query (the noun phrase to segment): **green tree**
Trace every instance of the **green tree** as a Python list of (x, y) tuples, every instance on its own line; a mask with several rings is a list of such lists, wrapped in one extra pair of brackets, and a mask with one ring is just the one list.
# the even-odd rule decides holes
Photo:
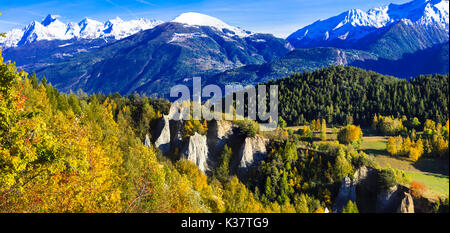
[(288, 195), (289, 193), (289, 189), (288, 185), (287, 176), (286, 172), (284, 172), (281, 180), (280, 187), (280, 194), (277, 199), (278, 203), (283, 204), (286, 202), (290, 202)]
[(325, 141), (327, 139), (326, 130), (326, 120), (324, 119), (322, 119), (321, 128), (321, 132), (320, 136), (321, 140)]
[(342, 213), (359, 213), (357, 206), (357, 205), (350, 200), (346, 205), (343, 210)]
[(218, 164), (219, 164), (215, 171), (217, 179), (223, 183), (225, 183), (229, 176), (229, 164), (231, 159), (232, 153), (231, 147), (230, 149), (228, 146), (229, 145), (225, 145), (219, 159)]
[(265, 194), (266, 198), (270, 200), (273, 199), (273, 193), (274, 191), (272, 187), (272, 182), (270, 177), (267, 177), (265, 185)]
[(278, 124), (282, 130), (283, 129), (287, 126), (287, 125), (286, 121), (281, 117), (279, 117), (278, 120)]
[(294, 199), (296, 212), (299, 213), (309, 213), (308, 205), (306, 196), (304, 195), (306, 194), (301, 194), (299, 195), (297, 194)]
[(260, 127), (258, 123), (254, 121), (250, 120), (246, 118), (247, 119), (237, 121), (236, 123), (238, 124), (240, 131), (240, 133), (246, 137), (253, 137), (257, 135), (255, 134), (258, 134), (260, 130)]
[(392, 169), (388, 168), (389, 169), (384, 169), (379, 172), (378, 180), (377, 183), (380, 190), (387, 190), (397, 184), (394, 171)]
[(344, 150), (341, 148), (339, 148), (338, 154), (336, 158), (334, 169), (334, 176), (336, 179), (337, 180), (342, 180), (344, 177), (349, 176), (350, 176), (353, 170), (351, 163), (346, 159), (346, 155)]

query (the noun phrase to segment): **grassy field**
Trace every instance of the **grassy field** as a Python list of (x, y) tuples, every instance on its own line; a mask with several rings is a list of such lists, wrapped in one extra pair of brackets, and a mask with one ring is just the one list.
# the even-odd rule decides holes
[(392, 157), (387, 153), (386, 148), (387, 137), (377, 136), (369, 136), (363, 138), (363, 142), (361, 148), (364, 152), (370, 155), (382, 168), (391, 167), (405, 171), (412, 181), (416, 181), (424, 184), (427, 189), (424, 196), (435, 199), (438, 196), (445, 197), (449, 195), (449, 185), (448, 160), (444, 160), (424, 158), (415, 163), (405, 158)]
[(386, 150), (386, 143), (388, 139), (388, 137), (378, 136), (370, 136), (366, 137), (363, 137), (363, 141), (361, 145), (361, 150), (368, 154), (383, 155), (388, 155), (387, 151)]
[[(415, 163), (405, 158), (397, 157), (393, 157), (386, 152), (386, 143), (389, 137), (379, 136), (375, 136), (371, 130), (363, 130), (363, 142), (360, 149), (362, 150), (376, 161), (382, 168), (391, 167), (405, 171), (412, 181), (416, 181), (422, 183), (426, 186), (427, 190), (425, 194), (426, 197), (435, 199), (437, 196), (446, 197), (449, 195), (449, 163), (448, 159), (446, 160), (423, 158)], [(327, 130), (327, 141), (335, 141), (337, 137), (333, 129), (329, 128)], [(291, 129), (300, 133), (304, 126), (287, 127), (287, 129)], [(316, 132), (313, 136), (318, 140), (320, 140), (320, 133)], [(317, 143), (322, 143), (321, 141), (314, 141)]]
[(422, 183), (427, 187), (427, 189), (425, 193), (425, 196), (433, 198), (436, 198), (436, 196), (448, 196), (449, 194), (449, 177), (444, 175), (427, 173), (423, 173), (407, 172), (407, 175), (411, 177), (412, 180)]

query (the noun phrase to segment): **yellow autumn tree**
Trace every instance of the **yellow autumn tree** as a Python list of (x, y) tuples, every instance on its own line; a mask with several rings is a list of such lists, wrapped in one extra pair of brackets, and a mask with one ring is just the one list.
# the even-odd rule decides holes
[(231, 178), (225, 185), (224, 190), (224, 199), (226, 208), (226, 212), (237, 213), (261, 213), (266, 211), (262, 205), (254, 199), (253, 194), (235, 177)]
[(306, 125), (304, 126), (303, 127), (302, 132), (302, 136), (305, 137), (307, 136), (308, 132), (308, 126)]
[[(111, 212), (120, 211), (119, 203), (121, 191), (114, 181), (117, 177), (116, 163), (120, 164), (120, 157), (103, 146), (107, 144), (114, 148), (114, 137), (106, 137), (100, 138), (92, 135), (90, 122), (79, 118), (70, 110), (64, 113), (54, 110), (48, 101), (46, 89), (42, 84), (34, 90), (24, 71), (17, 71), (13, 64), (1, 64), (0, 70), (1, 84), (1, 107), (0, 120), (2, 127), (0, 135), (0, 161), (1, 167), (0, 208), (9, 212)], [(104, 111), (102, 123), (113, 123), (111, 115)]]
[(360, 143), (362, 139), (363, 134), (361, 128), (358, 126), (352, 125), (348, 125), (343, 127), (339, 130), (337, 137), (338, 141), (343, 144)]
[(397, 156), (398, 155), (397, 142), (395, 137), (389, 137), (389, 138), (386, 145), (386, 149), (388, 153), (394, 156)]

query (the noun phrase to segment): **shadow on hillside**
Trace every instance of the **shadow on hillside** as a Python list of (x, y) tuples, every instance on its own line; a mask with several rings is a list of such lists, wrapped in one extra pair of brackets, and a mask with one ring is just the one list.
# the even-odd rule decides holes
[(447, 176), (449, 176), (449, 159), (438, 159), (422, 158), (412, 165), (415, 167), (415, 168), (423, 172), (427, 172), (431, 173), (440, 174)]
[(370, 136), (368, 137), (375, 136), (380, 136), (380, 134), (376, 131), (370, 128), (361, 128), (362, 132), (363, 132), (363, 136), (367, 137)]
[[(404, 54), (402, 58), (394, 60), (379, 58), (381, 59), (373, 60), (356, 61), (350, 64), (352, 65), (367, 70), (374, 70), (379, 73), (407, 79), (411, 77), (415, 77), (421, 74), (432, 74), (436, 73), (445, 74), (449, 72), (448, 63), (448, 42), (442, 44), (438, 44), (430, 48), (424, 49), (411, 54)], [(447, 50), (447, 56), (442, 56), (444, 55)]]
[(387, 150), (381, 149), (363, 149), (362, 151), (367, 154), (376, 156), (379, 155), (384, 155), (389, 156), (389, 154), (385, 151)]

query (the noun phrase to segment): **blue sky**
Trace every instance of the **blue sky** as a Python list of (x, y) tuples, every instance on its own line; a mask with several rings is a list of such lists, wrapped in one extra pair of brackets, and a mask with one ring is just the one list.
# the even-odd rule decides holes
[(333, 16), (350, 9), (358, 8), (364, 10), (392, 3), (404, 3), (410, 0), (252, 0), (210, 0), (206, 1), (194, 0), (97, 0), (64, 1), (56, 0), (51, 1), (33, 0), (0, 0), (0, 32), (4, 32), (14, 28), (21, 28), (33, 20), (40, 20), (50, 13), (61, 16), (60, 20), (64, 22), (78, 22), (85, 17), (103, 21), (118, 16), (123, 19), (128, 20), (142, 17), (167, 21), (184, 12), (192, 11), (207, 14), (218, 18), (233, 26), (237, 26), (255, 32), (266, 32), (282, 37), (286, 37), (291, 33), (319, 19), (323, 19)]

